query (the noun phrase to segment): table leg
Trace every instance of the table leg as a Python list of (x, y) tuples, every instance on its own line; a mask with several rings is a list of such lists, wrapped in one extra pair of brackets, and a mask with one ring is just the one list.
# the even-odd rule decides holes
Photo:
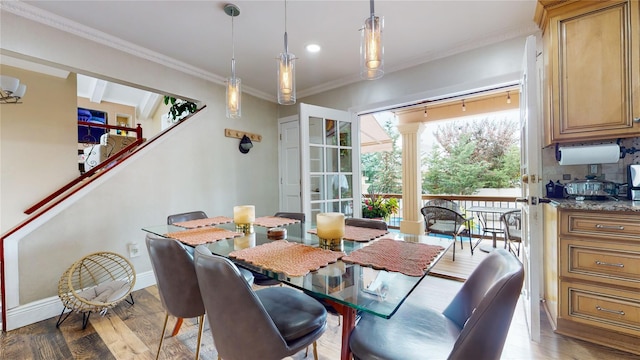
[(480, 250), (484, 252), (489, 253), (493, 251), (497, 248), (497, 236), (496, 232), (492, 232), (492, 247), (483, 246), (483, 245), (480, 246)]
[(177, 335), (183, 322), (183, 318), (177, 318), (176, 324), (175, 325), (171, 336), (173, 337)]
[(349, 346), (349, 338), (351, 332), (355, 326), (356, 315), (356, 311), (355, 309), (328, 299), (324, 299), (327, 301), (342, 315), (342, 334), (341, 353), (340, 360), (352, 360), (352, 355)]

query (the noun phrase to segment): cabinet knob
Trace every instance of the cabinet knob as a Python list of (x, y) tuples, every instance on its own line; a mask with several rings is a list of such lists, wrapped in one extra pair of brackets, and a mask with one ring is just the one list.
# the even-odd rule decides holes
[(637, 117), (633, 119), (633, 122), (638, 123), (640, 123), (640, 117)]

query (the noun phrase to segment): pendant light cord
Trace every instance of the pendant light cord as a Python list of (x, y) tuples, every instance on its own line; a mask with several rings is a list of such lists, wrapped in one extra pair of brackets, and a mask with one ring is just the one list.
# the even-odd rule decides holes
[(285, 54), (288, 54), (288, 44), (287, 25), (287, 1), (285, 0), (285, 23), (284, 42), (284, 50)]
[(234, 30), (234, 19), (235, 15), (233, 14), (231, 15), (232, 23), (232, 77), (235, 78), (235, 49)]

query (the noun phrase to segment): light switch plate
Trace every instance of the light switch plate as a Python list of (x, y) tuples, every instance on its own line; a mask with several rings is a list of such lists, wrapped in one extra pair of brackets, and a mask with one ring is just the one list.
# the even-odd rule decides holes
[(589, 174), (592, 174), (597, 175), (598, 173), (598, 165), (596, 164), (590, 164), (589, 167)]
[(134, 258), (140, 256), (138, 244), (136, 243), (132, 243), (128, 244), (129, 257), (132, 258)]

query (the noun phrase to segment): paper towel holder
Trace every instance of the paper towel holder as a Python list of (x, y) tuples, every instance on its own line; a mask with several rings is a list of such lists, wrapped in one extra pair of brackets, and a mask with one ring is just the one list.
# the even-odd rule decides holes
[[(638, 149), (634, 147), (628, 148), (621, 145), (620, 146), (621, 139), (618, 139), (616, 143), (620, 148), (620, 153), (619, 158), (622, 159), (627, 155), (625, 154), (635, 154), (635, 153), (640, 151), (640, 149)], [(561, 159), (561, 151), (559, 148), (559, 143), (555, 143), (555, 155), (556, 161), (560, 161)]]
[(636, 147), (627, 148), (621, 145), (620, 146), (621, 140), (622, 139), (618, 139), (617, 142), (617, 143), (620, 147), (620, 159), (622, 159), (624, 158), (626, 154), (634, 154), (640, 150), (635, 148)]

